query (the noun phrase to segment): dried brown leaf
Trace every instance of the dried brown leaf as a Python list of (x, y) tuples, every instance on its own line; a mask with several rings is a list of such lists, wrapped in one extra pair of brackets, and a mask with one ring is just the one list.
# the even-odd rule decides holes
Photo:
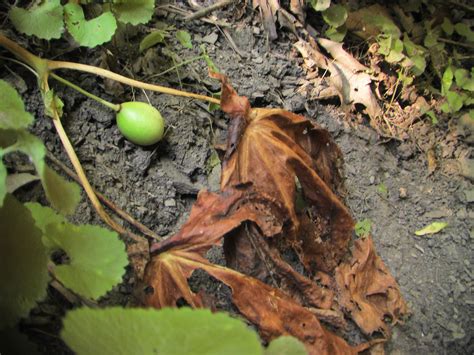
[(369, 335), (377, 331), (382, 332), (387, 338), (390, 333), (388, 326), (384, 321), (385, 317), (389, 317), (393, 325), (399, 322), (408, 312), (407, 306), (401, 295), (399, 286), (383, 262), (377, 254), (371, 237), (356, 240), (354, 247), (352, 260), (348, 263), (341, 264), (336, 270), (336, 280), (339, 291), (339, 303), (351, 316), (363, 332)]
[(357, 61), (354, 57), (342, 48), (342, 44), (332, 41), (326, 39), (320, 38), (317, 43), (326, 50), (330, 54), (332, 58), (326, 57), (316, 46), (302, 40), (298, 41), (295, 46), (302, 55), (306, 62), (306, 66), (310, 68), (316, 66), (324, 70), (329, 71), (330, 75), (328, 81), (337, 91), (343, 108), (353, 109), (355, 104), (361, 104), (365, 106), (368, 114), (372, 120), (381, 115), (382, 111), (374, 94), (371, 87), (372, 79), (367, 73), (368, 69)]

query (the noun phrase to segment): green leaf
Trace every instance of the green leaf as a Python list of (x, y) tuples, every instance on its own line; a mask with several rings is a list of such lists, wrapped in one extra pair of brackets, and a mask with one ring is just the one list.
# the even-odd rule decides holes
[(384, 35), (393, 37), (394, 38), (400, 38), (401, 34), (400, 30), (397, 25), (393, 22), (389, 16), (383, 15), (374, 15), (370, 12), (363, 15), (364, 21), (369, 25), (377, 27)]
[(48, 257), (41, 241), (41, 231), (36, 227), (29, 211), (11, 195), (7, 195), (3, 206), (0, 210), (0, 223), (1, 227), (0, 244), (1, 257), (0, 262), (0, 305), (0, 329), (13, 325), (22, 317), (26, 316), (31, 308), (35, 306), (37, 302), (46, 296), (46, 289), (49, 279), (47, 268)]
[(445, 70), (442, 77), (442, 83), (441, 92), (443, 96), (446, 96), (453, 82), (454, 74), (452, 65), (448, 65)]
[(421, 236), (429, 234), (434, 234), (439, 232), (445, 228), (447, 225), (448, 227), (448, 223), (442, 222), (434, 222), (420, 230), (419, 230), (414, 233), (418, 236)]
[(322, 15), (325, 22), (334, 27), (339, 27), (343, 25), (346, 21), (348, 15), (347, 11), (345, 7), (341, 5), (333, 5), (323, 12)]
[(154, 13), (155, 4), (155, 0), (134, 0), (132, 1), (126, 1), (118, 2), (112, 5), (112, 9), (116, 16), (119, 21), (123, 23), (129, 23), (133, 25), (144, 24), (150, 21)]
[[(203, 43), (200, 47), (202, 54), (203, 59), (205, 60), (208, 67), (212, 72), (219, 73), (219, 70), (208, 54), (206, 50), (206, 48), (204, 44)], [(220, 96), (219, 97), (220, 99)]]
[(8, 174), (6, 181), (7, 192), (9, 193), (13, 193), (14, 192), (18, 189), (34, 181), (35, 181), (39, 180), (39, 176), (28, 173), (14, 173), (9, 175)]
[(69, 3), (64, 6), (64, 13), (66, 25), (68, 30), (74, 39), (82, 46), (90, 47), (91, 48), (109, 41), (115, 33), (117, 26), (115, 18), (111, 12), (105, 12), (99, 16), (88, 21), (85, 19), (83, 9), (79, 4)]
[(7, 175), (7, 171), (3, 163), (3, 149), (0, 148), (0, 209), (3, 205), (3, 202), (6, 195), (7, 190), (6, 181)]
[(55, 118), (54, 114), (54, 110), (57, 110), (59, 117), (62, 117), (64, 104), (62, 100), (55, 94), (54, 90), (51, 89), (44, 93), (44, 98), (43, 98), (45, 110), (45, 115), (52, 118)]
[(27, 10), (16, 7), (12, 7), (9, 13), (10, 19), (17, 30), (28, 35), (34, 35), (40, 38), (48, 40), (60, 38), (64, 29), (63, 22), (63, 8), (59, 0), (45, 0), (39, 5), (34, 6)]
[(470, 91), (474, 91), (474, 78), (470, 76), (470, 74), (468, 70), (464, 69), (457, 69), (454, 71), (454, 75), (457, 86), (465, 90)]
[(55, 248), (56, 244), (51, 242), (50, 240), (46, 235), (46, 227), (51, 224), (58, 224), (67, 223), (65, 217), (57, 213), (52, 209), (48, 207), (42, 205), (38, 203), (29, 202), (24, 204), (29, 210), (35, 222), (36, 227), (42, 231), (42, 242), (50, 251)]
[(413, 65), (411, 69), (411, 71), (415, 76), (419, 76), (425, 72), (426, 66), (426, 61), (424, 57), (424, 56), (419, 55), (415, 55), (410, 58), (413, 63)]
[(426, 115), (430, 117), (431, 121), (432, 124), (435, 125), (438, 123), (438, 120), (435, 113), (431, 110), (428, 111), (424, 113), (426, 114)]
[(451, 110), (450, 112), (457, 112), (462, 108), (463, 104), (463, 97), (458, 93), (454, 91), (449, 91), (446, 95), (447, 101)]
[(176, 37), (181, 44), (181, 45), (185, 47), (185, 48), (192, 49), (193, 45), (192, 44), (191, 36), (188, 31), (180, 30), (176, 32)]
[(304, 344), (295, 338), (290, 336), (282, 336), (272, 341), (266, 349), (264, 354), (267, 355), (307, 355), (308, 353), (305, 348)]
[(428, 30), (427, 34), (425, 37), (424, 41), (424, 45), (428, 48), (430, 48), (436, 46), (438, 43), (438, 39), (439, 35), (436, 31)]
[(355, 226), (355, 232), (358, 237), (365, 237), (369, 235), (370, 235), (371, 230), (373, 222), (369, 219), (364, 219), (362, 220), (357, 222)]
[(165, 38), (167, 34), (167, 31), (162, 30), (158, 29), (144, 37), (142, 41), (140, 43), (139, 51), (142, 52), (149, 48), (153, 47), (154, 46), (159, 43), (163, 43)]
[(441, 27), (446, 34), (450, 36), (452, 35), (454, 31), (454, 27), (449, 18), (445, 17), (444, 16), (443, 22), (441, 25)]
[(347, 32), (347, 29), (345, 25), (338, 27), (329, 27), (325, 32), (325, 36), (330, 39), (337, 42), (342, 42)]
[(404, 46), (403, 43), (400, 39), (396, 38), (394, 38), (391, 42), (390, 52), (388, 56), (385, 57), (385, 60), (390, 63), (395, 63), (400, 61), (406, 56), (403, 54), (403, 50)]
[(58, 265), (54, 268), (54, 276), (67, 287), (84, 297), (96, 299), (102, 296), (122, 280), (128, 261), (124, 244), (118, 237), (117, 233), (108, 230), (97, 226), (87, 225), (76, 226), (68, 223), (49, 223), (45, 228), (45, 235), (49, 245), (66, 252), (70, 259), (70, 264)]
[(66, 181), (63, 177), (59, 175), (45, 164), (44, 157), (45, 159), (46, 150), (43, 143), (36, 137), (27, 132), (21, 131), (14, 132), (8, 131), (16, 135), (17, 140), (15, 144), (7, 148), (6, 152), (15, 151), (20, 151), (27, 155), (31, 158), (45, 190), (46, 196), (51, 203), (53, 207), (62, 213), (66, 214), (70, 214), (74, 212), (76, 207), (80, 200), (80, 187), (75, 183)]
[(331, 4), (331, 0), (311, 0), (311, 4), (313, 8), (317, 11), (324, 11), (329, 8), (329, 7)]
[(474, 42), (474, 33), (467, 24), (463, 23), (457, 23), (454, 27), (455, 31), (460, 35), (465, 37), (469, 42)]
[(251, 330), (242, 322), (223, 313), (212, 313), (208, 310), (194, 310), (187, 308), (174, 309), (168, 308), (160, 310), (150, 309), (128, 309), (113, 307), (114, 308), (98, 309), (81, 308), (68, 312), (63, 320), (64, 327), (61, 333), (61, 337), (72, 350), (79, 355), (92, 354), (158, 354), (162, 355), (181, 354), (204, 354), (208, 355), (231, 354), (260, 355), (262, 350), (259, 340), (255, 332)]
[(16, 129), (27, 128), (34, 120), (33, 116), (25, 110), (25, 105), (15, 89), (6, 82), (0, 79), (0, 90), (2, 97), (0, 101), (0, 129)]

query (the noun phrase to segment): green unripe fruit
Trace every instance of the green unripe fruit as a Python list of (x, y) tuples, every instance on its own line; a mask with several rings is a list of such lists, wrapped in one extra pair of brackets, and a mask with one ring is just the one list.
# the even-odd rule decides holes
[(125, 138), (136, 144), (145, 146), (154, 144), (162, 139), (164, 131), (164, 120), (158, 110), (149, 104), (142, 102), (125, 102), (120, 105), (120, 109), (116, 116), (118, 128)]

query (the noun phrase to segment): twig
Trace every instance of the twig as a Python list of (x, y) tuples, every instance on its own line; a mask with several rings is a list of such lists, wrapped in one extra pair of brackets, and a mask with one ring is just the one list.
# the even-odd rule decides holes
[[(120, 217), (138, 229), (142, 233), (149, 237), (157, 240), (161, 240), (161, 237), (144, 225), (142, 224), (113, 203), (97, 190), (93, 189), (97, 197), (109, 208)], [(47, 155), (48, 159), (52, 161), (56, 165), (65, 173), (77, 182), (80, 183), (79, 177), (69, 168), (53, 155), (48, 152)]]
[(213, 103), (220, 104), (220, 100), (203, 95), (186, 92), (170, 88), (143, 82), (129, 78), (105, 69), (89, 65), (78, 63), (62, 61), (47, 61), (48, 70), (67, 69), (81, 71), (97, 75), (131, 86), (147, 90), (159, 92), (172, 95), (197, 99)]
[(210, 6), (203, 8), (192, 14), (187, 16), (182, 19), (186, 22), (187, 22), (204, 17), (210, 13), (214, 11), (225, 7), (233, 3), (233, 0), (222, 0)]
[(450, 0), (449, 2), (454, 5), (458, 6), (468, 11), (473, 12), (474, 12), (474, 7), (464, 4), (456, 0)]
[(474, 45), (467, 43), (460, 42), (444, 38), (438, 38), (439, 41), (455, 45), (471, 49), (474, 49)]

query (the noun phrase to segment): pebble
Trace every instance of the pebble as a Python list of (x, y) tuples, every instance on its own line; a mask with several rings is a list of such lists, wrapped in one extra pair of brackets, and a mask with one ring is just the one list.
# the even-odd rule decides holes
[(402, 199), (406, 199), (408, 195), (407, 189), (403, 187), (400, 187), (399, 190), (399, 198)]
[(174, 199), (167, 199), (166, 201), (165, 199), (164, 205), (167, 207), (175, 207), (176, 205), (176, 200)]

